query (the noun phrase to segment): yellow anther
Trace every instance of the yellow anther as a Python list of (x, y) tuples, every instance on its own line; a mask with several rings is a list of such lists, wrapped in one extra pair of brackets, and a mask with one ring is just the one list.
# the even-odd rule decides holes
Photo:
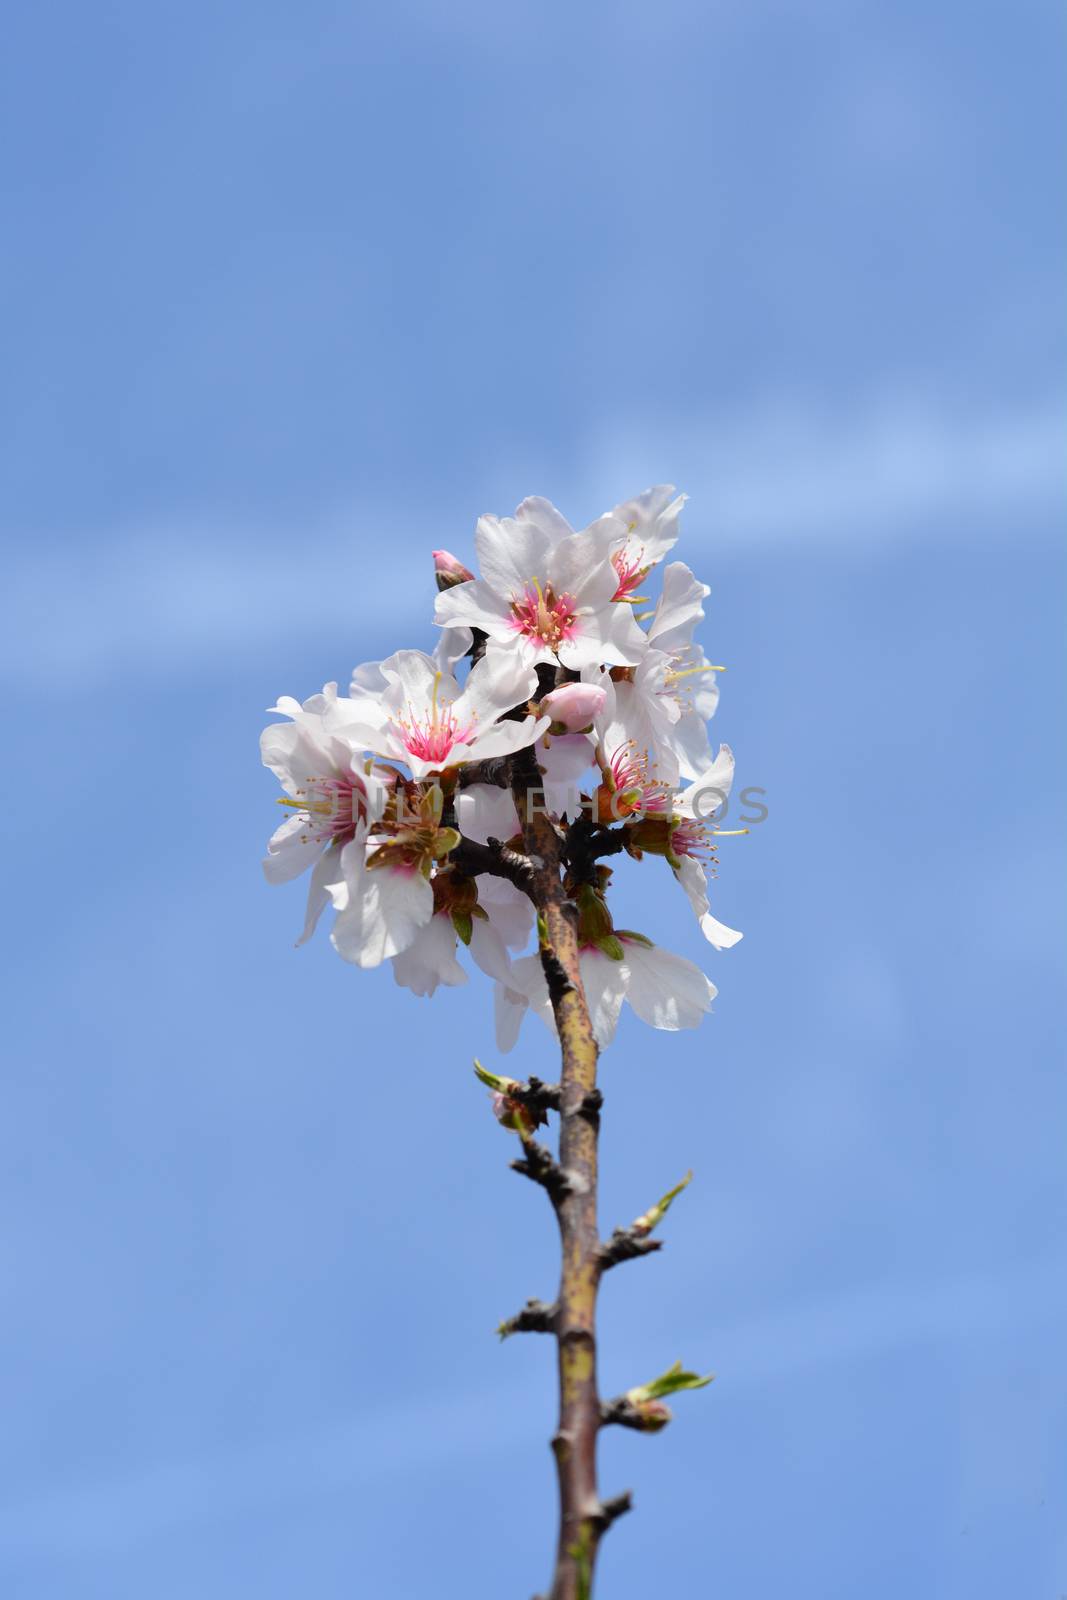
[(710, 672), (723, 672), (727, 670), (725, 666), (714, 664), (704, 664), (688, 668), (669, 671), (666, 675), (667, 682), (673, 682), (692, 675)]

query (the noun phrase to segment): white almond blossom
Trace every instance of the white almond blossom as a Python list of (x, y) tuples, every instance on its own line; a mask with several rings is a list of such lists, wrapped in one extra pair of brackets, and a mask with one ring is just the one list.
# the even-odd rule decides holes
[(336, 914), (330, 941), (342, 958), (362, 968), (372, 968), (408, 949), (433, 915), (433, 892), (429, 874), (419, 862), (392, 862), (382, 846), (370, 848), (365, 834), (357, 836), (340, 851), (341, 879), (328, 886)]
[[(434, 551), (437, 639), (433, 654), (407, 649), (355, 668), (346, 697), (332, 684), (302, 704), (285, 697), (272, 710), (287, 720), (264, 730), (261, 754), (286, 791), (280, 803), (293, 813), (271, 837), (263, 870), (275, 884), (311, 874), (302, 944), (332, 901), (332, 943), (345, 960), (365, 969), (390, 960), (396, 981), (419, 995), (467, 982), (470, 961), (494, 979), (500, 1047), (509, 1048), (527, 1008), (551, 1016), (538, 955), (527, 955), (535, 915), (530, 897), (500, 872), (496, 841), (524, 852), (508, 757), (532, 747), (541, 778), (541, 797), (564, 842), (578, 840), (565, 883), (580, 905), (581, 969), (598, 1040), (609, 1041), (623, 1002), (656, 1028), (694, 1027), (710, 1006), (714, 988), (696, 967), (636, 934), (615, 933), (603, 893), (611, 872), (596, 863), (606, 853), (664, 857), (681, 886), (708, 942), (723, 951), (742, 937), (710, 914), (708, 880), (716, 863), (713, 812), (730, 791), (734, 758), (726, 745), (713, 757), (705, 726), (718, 700), (717, 674), (694, 637), (709, 590), (682, 561), (663, 562), (675, 545), (685, 496), (662, 484), (624, 501), (578, 533), (549, 501), (531, 496), (508, 518), (482, 517), (476, 527), (478, 576), (444, 548)], [(662, 571), (658, 596), (641, 592)]]
[[(289, 817), (270, 839), (264, 869), (271, 883), (311, 877), (302, 943), (332, 902), (331, 945), (346, 962), (364, 970), (390, 963), (395, 983), (423, 999), (467, 983), (473, 966), (492, 981), (498, 1051), (510, 1051), (530, 1009), (562, 1040), (560, 1081), (515, 1080), (473, 1063), (500, 1124), (523, 1141), (513, 1167), (545, 1188), (560, 1223), (563, 1271), (556, 1307), (531, 1300), (497, 1331), (553, 1331), (564, 1349), (567, 1313), (606, 1268), (658, 1247), (649, 1236), (691, 1174), (629, 1225), (601, 1242), (587, 1224), (596, 1211), (597, 1053), (613, 1042), (624, 1004), (646, 1025), (665, 1032), (695, 1029), (710, 1011), (717, 989), (700, 967), (636, 931), (616, 928), (609, 902), (614, 871), (673, 872), (709, 944), (724, 951), (742, 937), (711, 915), (708, 887), (722, 833), (718, 826), (734, 776), (733, 754), (724, 744), (713, 757), (705, 725), (718, 700), (715, 672), (694, 637), (709, 590), (681, 561), (662, 564), (676, 543), (684, 496), (661, 484), (641, 492), (577, 533), (547, 499), (529, 498), (509, 518), (481, 517), (476, 528), (478, 575), (444, 547), (433, 551), (437, 636), (432, 654), (409, 648), (355, 668), (345, 697), (331, 684), (303, 704), (284, 697), (273, 710), (285, 720), (262, 734), (262, 759), (281, 781)], [(670, 1421), (666, 1396), (711, 1382), (680, 1363), (604, 1404), (590, 1382), (574, 1389), (575, 1428), (594, 1431), (606, 1420), (653, 1433)], [(597, 1541), (609, 1518), (592, 1485), (561, 1476), (561, 1527), (581, 1536), (562, 1540), (555, 1587), (588, 1593)], [(468, 1046), (446, 1025), (434, 1032), (428, 1057), (451, 1075)], [(552, 1111), (561, 1119), (558, 1158), (535, 1137)], [(412, 1064), (405, 1060), (397, 1105), (412, 1103)], [(645, 892), (638, 921), (656, 913), (658, 896)], [(359, 1002), (351, 1012), (353, 1036), (359, 1038)]]
[(728, 949), (740, 941), (742, 933), (727, 926), (710, 914), (707, 878), (713, 861), (713, 817), (729, 796), (734, 774), (734, 756), (729, 746), (721, 745), (716, 757), (687, 789), (674, 797), (669, 860), (675, 875), (685, 892), (704, 936), (718, 950)]
[(268, 883), (285, 883), (311, 869), (305, 924), (298, 943), (302, 944), (311, 936), (329, 899), (328, 885), (341, 879), (340, 851), (381, 816), (392, 788), (392, 775), (357, 760), (349, 743), (327, 730), (337, 699), (336, 682), (302, 704), (283, 696), (271, 710), (291, 718), (289, 722), (270, 725), (262, 733), (260, 743), (263, 763), (274, 772), (286, 793), (280, 803), (291, 813), (271, 837), (263, 866)]
[(549, 725), (549, 718), (529, 715), (519, 720), (503, 720), (506, 714), (529, 699), (536, 689), (536, 673), (513, 652), (489, 652), (471, 670), (463, 686), (424, 652), (404, 649), (382, 662), (358, 670), (350, 699), (333, 703), (333, 724), (351, 744), (407, 766), (416, 779), (467, 762), (506, 755), (532, 743)]
[(677, 493), (673, 485), (660, 485), (646, 490), (637, 496), (616, 506), (611, 514), (626, 530), (625, 540), (613, 553), (612, 558), (618, 577), (615, 601), (637, 604), (644, 598), (636, 593), (650, 571), (676, 543), (678, 538), (678, 519), (687, 497)]
[(461, 945), (467, 948), (473, 961), (486, 975), (500, 983), (510, 983), (512, 964), (508, 946), (526, 946), (534, 917), (529, 899), (507, 881), (484, 874), (466, 880), (447, 870), (435, 873), (432, 882), (434, 913), (419, 929), (410, 945), (392, 960), (395, 981), (419, 995), (432, 995), (439, 985), (458, 986), (466, 983), (469, 975), (458, 959)]
[(478, 967), (490, 977), (500, 982), (510, 981), (511, 962), (502, 936), (485, 910), (472, 918), (467, 942), (462, 940), (450, 911), (446, 908), (435, 912), (419, 929), (410, 945), (392, 960), (395, 982), (421, 996), (432, 996), (439, 985), (458, 986), (468, 983), (468, 973), (457, 958), (464, 942)]
[(479, 629), (491, 639), (509, 647), (524, 664), (558, 663), (574, 671), (602, 663), (633, 666), (641, 659), (648, 644), (629, 606), (614, 603), (620, 579), (612, 558), (628, 538), (626, 525), (610, 514), (576, 533), (550, 502), (534, 496), (522, 502), (513, 518), (481, 517), (474, 538), (482, 577), (450, 587), (437, 596), (435, 619), (442, 627)]
[(704, 615), (702, 603), (710, 591), (682, 562), (675, 562), (664, 569), (663, 588), (648, 630), (649, 651), (635, 669), (611, 674), (615, 682), (615, 715), (630, 739), (649, 754), (664, 782), (695, 777), (710, 761), (706, 724), (719, 700), (714, 668), (691, 636)]
[[(594, 1033), (601, 1050), (612, 1042), (624, 1000), (640, 1018), (654, 1028), (670, 1031), (696, 1028), (710, 1009), (717, 990), (703, 972), (691, 962), (634, 933), (619, 930), (614, 934), (623, 953), (620, 960), (591, 945), (580, 949), (579, 967)], [(510, 981), (497, 987), (497, 1044), (503, 1052), (513, 1044), (527, 1007), (533, 1010), (554, 1033), (555, 1021), (539, 954), (514, 961)]]

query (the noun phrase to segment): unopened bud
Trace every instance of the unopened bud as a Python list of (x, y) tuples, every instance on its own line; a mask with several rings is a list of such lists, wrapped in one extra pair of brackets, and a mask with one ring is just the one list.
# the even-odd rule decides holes
[(602, 710), (606, 699), (606, 691), (600, 686), (579, 682), (565, 683), (553, 690), (541, 700), (541, 711), (551, 717), (553, 722), (566, 732), (577, 732), (587, 730)]
[(433, 556), (437, 586), (441, 592), (455, 586), (472, 580), (474, 576), (456, 557), (446, 550), (433, 550)]
[(490, 1099), (494, 1114), (502, 1126), (518, 1133), (523, 1139), (532, 1137), (537, 1127), (547, 1123), (547, 1117), (543, 1111), (533, 1109), (514, 1093), (523, 1087), (517, 1080), (504, 1075), (499, 1075), (485, 1069), (476, 1058), (474, 1064), (475, 1075), (491, 1090)]
[(633, 1404), (634, 1421), (632, 1425), (637, 1427), (639, 1431), (656, 1432), (660, 1431), (672, 1420), (673, 1414), (670, 1408), (662, 1401), (650, 1400)]
[(666, 1214), (674, 1200), (687, 1186), (692, 1178), (691, 1170), (682, 1181), (662, 1196), (658, 1202), (634, 1221), (630, 1231), (643, 1238), (650, 1234)]
[(548, 1120), (544, 1114), (533, 1110), (522, 1101), (495, 1091), (490, 1097), (493, 1111), (501, 1126), (517, 1133), (524, 1139), (530, 1138), (538, 1127)]

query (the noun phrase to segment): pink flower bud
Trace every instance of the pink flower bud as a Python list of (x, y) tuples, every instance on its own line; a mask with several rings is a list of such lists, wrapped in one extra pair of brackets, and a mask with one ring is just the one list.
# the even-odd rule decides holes
[(580, 682), (573, 682), (562, 685), (552, 691), (541, 700), (542, 711), (568, 732), (575, 732), (587, 729), (604, 707), (606, 692), (602, 687)]
[(543, 1112), (536, 1112), (519, 1100), (500, 1092), (494, 1092), (490, 1097), (493, 1111), (499, 1123), (505, 1128), (519, 1133), (522, 1138), (527, 1139), (532, 1136), (537, 1127), (548, 1121)]
[(444, 591), (454, 586), (472, 580), (474, 575), (453, 555), (445, 550), (433, 550), (435, 573), (438, 589)]
[(638, 1403), (634, 1408), (634, 1424), (639, 1431), (656, 1432), (660, 1431), (672, 1420), (673, 1414), (668, 1406), (661, 1401), (655, 1400), (648, 1400)]

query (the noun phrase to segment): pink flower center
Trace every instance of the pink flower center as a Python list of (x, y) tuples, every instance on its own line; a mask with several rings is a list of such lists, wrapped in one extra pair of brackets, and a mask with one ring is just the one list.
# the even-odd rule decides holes
[(280, 799), (279, 803), (306, 817), (306, 832), (301, 836), (304, 842), (314, 841), (326, 844), (333, 842), (346, 843), (353, 837), (357, 825), (367, 814), (366, 790), (358, 776), (328, 777), (309, 779), (306, 785), (296, 789), (294, 797)]
[(618, 602), (628, 600), (634, 593), (642, 581), (647, 570), (640, 564), (644, 551), (640, 547), (632, 558), (625, 549), (616, 550), (610, 557), (619, 579), (618, 586), (612, 600)]
[(429, 714), (417, 719), (414, 715), (397, 723), (405, 749), (410, 755), (431, 766), (442, 767), (456, 745), (470, 740), (474, 730), (474, 722), (464, 727), (460, 726), (451, 706), (434, 703)]
[(707, 867), (713, 865), (715, 860), (713, 840), (709, 830), (693, 818), (682, 818), (671, 833), (671, 846), (675, 855), (692, 857), (700, 861)]
[(671, 794), (670, 786), (653, 779), (649, 772), (648, 758), (631, 741), (617, 748), (612, 756), (609, 765), (615, 792), (616, 808), (620, 816), (639, 812), (643, 815), (664, 814), (668, 811)]
[(512, 625), (517, 632), (539, 644), (555, 650), (563, 643), (574, 637), (577, 604), (572, 596), (564, 591), (557, 597), (551, 584), (541, 585), (535, 578), (526, 587), (520, 599), (511, 600)]

